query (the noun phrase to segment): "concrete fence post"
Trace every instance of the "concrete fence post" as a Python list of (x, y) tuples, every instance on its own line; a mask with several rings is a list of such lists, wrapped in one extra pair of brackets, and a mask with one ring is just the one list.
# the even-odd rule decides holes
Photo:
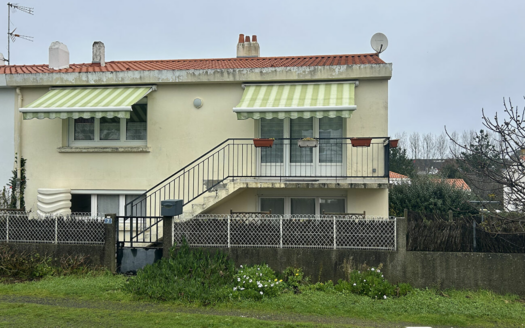
[(174, 217), (172, 216), (163, 216), (163, 258), (169, 258), (170, 254), (169, 253), (170, 248), (172, 247), (174, 243), (173, 238), (173, 227)]
[(448, 221), (451, 222), (453, 221), (453, 214), (452, 210), (449, 210), (448, 213)]
[(118, 221), (115, 214), (105, 214), (104, 225), (105, 236), (104, 249), (104, 255), (103, 264), (108, 270), (112, 272), (116, 272), (116, 263), (117, 241), (117, 227)]
[(406, 252), (407, 223), (407, 219), (405, 218), (398, 218), (400, 217), (396, 218), (396, 250), (399, 252)]
[(407, 219), (408, 219), (408, 209), (404, 209), (404, 218)]

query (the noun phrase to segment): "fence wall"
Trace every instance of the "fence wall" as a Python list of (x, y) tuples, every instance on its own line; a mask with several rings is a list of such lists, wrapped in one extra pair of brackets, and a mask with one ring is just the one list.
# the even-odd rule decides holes
[(272, 215), (250, 214), (224, 215), (207, 214), (196, 216), (190, 220), (174, 222), (173, 233), (174, 243), (181, 244), (184, 237), (191, 247), (214, 247), (297, 248), (334, 249), (363, 249), (396, 250), (396, 219), (374, 218), (365, 218), (363, 214), (357, 215), (338, 215), (334, 216), (326, 215)]
[(79, 255), (87, 256), (86, 262), (94, 266), (102, 266), (111, 271), (115, 271), (116, 264), (115, 260), (116, 250), (116, 227), (117, 221), (114, 215), (108, 215), (106, 219), (102, 217), (94, 217), (84, 214), (76, 214), (65, 216), (54, 216), (29, 218), (31, 214), (19, 211), (13, 212), (0, 211), (0, 243), (18, 251), (45, 256), (49, 256), (54, 259), (59, 259), (63, 257)]

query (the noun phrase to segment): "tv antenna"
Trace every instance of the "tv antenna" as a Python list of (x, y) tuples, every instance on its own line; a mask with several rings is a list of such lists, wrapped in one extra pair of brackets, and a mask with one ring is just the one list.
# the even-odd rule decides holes
[(8, 66), (10, 63), (10, 43), (15, 42), (17, 38), (18, 38), (33, 42), (33, 37), (31, 36), (15, 34), (16, 28), (11, 31), (11, 24), (10, 17), (11, 11), (15, 12), (17, 10), (33, 15), (34, 13), (34, 8), (23, 6), (16, 3), (7, 3), (8, 7), (8, 28), (7, 32), (8, 36), (8, 58), (3, 60), (7, 62)]
[(371, 43), (372, 48), (379, 54), (385, 51), (388, 45), (388, 40), (386, 36), (382, 33), (377, 33), (372, 36)]

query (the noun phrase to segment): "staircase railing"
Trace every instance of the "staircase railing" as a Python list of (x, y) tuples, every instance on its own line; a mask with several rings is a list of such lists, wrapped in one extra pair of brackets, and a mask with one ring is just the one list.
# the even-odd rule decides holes
[(297, 144), (300, 139), (294, 138), (275, 139), (272, 148), (258, 148), (254, 146), (252, 138), (245, 138), (227, 139), (184, 167), (157, 184), (138, 197), (126, 204), (126, 216), (160, 216), (160, 201), (166, 199), (182, 199), (185, 206), (207, 192), (213, 190), (227, 179), (242, 178), (263, 178), (276, 179), (280, 181), (293, 180), (299, 178), (314, 181), (321, 179), (333, 179), (337, 180), (351, 178), (374, 178), (388, 177), (389, 157), (389, 137), (377, 137), (372, 139), (368, 147), (360, 147), (352, 146), (351, 138), (318, 138), (315, 146), (302, 148)]

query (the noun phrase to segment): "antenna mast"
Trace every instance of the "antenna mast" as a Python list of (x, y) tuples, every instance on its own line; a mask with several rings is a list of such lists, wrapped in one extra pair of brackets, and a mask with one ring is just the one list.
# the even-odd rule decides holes
[(11, 25), (10, 16), (11, 10), (15, 11), (16, 9), (29, 14), (32, 15), (34, 14), (34, 8), (22, 6), (18, 4), (14, 3), (7, 3), (8, 7), (8, 28), (7, 32), (8, 36), (8, 58), (2, 60), (6, 61), (9, 66), (10, 64), (10, 45), (11, 41), (15, 42), (17, 37), (32, 42), (33, 37), (31, 36), (22, 35), (18, 34), (15, 34), (16, 28), (12, 31), (11, 30)]

